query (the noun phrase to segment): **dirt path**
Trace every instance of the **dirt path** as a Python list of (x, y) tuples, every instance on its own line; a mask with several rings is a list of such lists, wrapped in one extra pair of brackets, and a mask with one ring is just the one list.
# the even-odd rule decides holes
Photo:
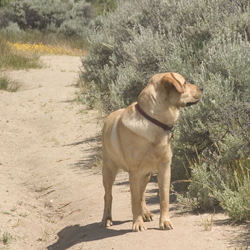
[(230, 222), (224, 214), (215, 214), (212, 231), (206, 231), (202, 222), (210, 221), (211, 215), (192, 215), (184, 213), (177, 209), (175, 204), (171, 204), (171, 214), (174, 230), (168, 231), (158, 231), (159, 206), (156, 183), (150, 183), (147, 194), (150, 209), (156, 214), (156, 220), (147, 224), (148, 231), (139, 233), (131, 233), (131, 217), (130, 196), (126, 173), (120, 173), (114, 189), (114, 198), (113, 217), (115, 221), (114, 226), (108, 229), (99, 228), (103, 207), (103, 190), (100, 172), (92, 168), (100, 128), (94, 111), (85, 111), (82, 106), (73, 102), (77, 89), (73, 86), (76, 83), (81, 62), (78, 57), (56, 56), (46, 56), (42, 58), (46, 66), (42, 69), (23, 71), (12, 71), (7, 74), (22, 83), (22, 89), (16, 93), (0, 92), (0, 217), (0, 237), (9, 232), (12, 238), (7, 246), (0, 242), (0, 249), (34, 250), (39, 249), (59, 250), (70, 249), (87, 249), (118, 250), (142, 249), (146, 250), (157, 249), (183, 249), (187, 250), (200, 249), (234, 249), (234, 247), (246, 247), (249, 242), (245, 225), (237, 226), (230, 226)]

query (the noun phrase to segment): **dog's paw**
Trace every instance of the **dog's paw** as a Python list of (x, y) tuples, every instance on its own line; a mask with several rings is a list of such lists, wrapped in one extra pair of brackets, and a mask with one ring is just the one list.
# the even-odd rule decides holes
[(113, 225), (112, 219), (110, 218), (103, 218), (102, 223), (101, 221), (100, 227), (109, 227)]
[(143, 217), (144, 222), (149, 222), (154, 220), (154, 215), (152, 213), (148, 212), (144, 212)]
[(143, 231), (147, 230), (147, 229), (143, 222), (141, 221), (136, 221), (133, 223), (132, 230), (135, 232)]
[(160, 222), (159, 227), (161, 230), (169, 230), (173, 229), (173, 226), (170, 220), (165, 220), (167, 221)]

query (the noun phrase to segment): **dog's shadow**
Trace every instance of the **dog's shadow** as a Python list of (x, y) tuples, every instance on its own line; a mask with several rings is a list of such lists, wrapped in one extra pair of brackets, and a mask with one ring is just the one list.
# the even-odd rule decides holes
[[(88, 242), (101, 240), (107, 238), (119, 236), (131, 232), (131, 230), (115, 230), (111, 228), (101, 228), (99, 227), (100, 223), (93, 223), (88, 225), (82, 226), (78, 225), (68, 226), (63, 229), (57, 234), (58, 236), (58, 240), (54, 244), (47, 247), (48, 250), (65, 250), (77, 244), (84, 242)], [(130, 221), (121, 222), (115, 221), (113, 225), (117, 225), (125, 223)]]

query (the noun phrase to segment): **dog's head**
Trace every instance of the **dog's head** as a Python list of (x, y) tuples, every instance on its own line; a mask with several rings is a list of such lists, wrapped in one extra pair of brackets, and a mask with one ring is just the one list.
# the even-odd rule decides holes
[(187, 83), (184, 77), (179, 74), (170, 72), (171, 73), (167, 73), (156, 75), (157, 79), (158, 80), (154, 82), (163, 92), (163, 88), (166, 92), (166, 99), (165, 99), (168, 105), (171, 105), (177, 107), (184, 107), (192, 105), (198, 103), (202, 96), (203, 90), (203, 88), (193, 84)]
[(150, 80), (148, 85), (143, 89), (138, 98), (138, 105), (145, 111), (147, 115), (169, 126), (173, 126), (177, 121), (179, 114), (179, 107), (186, 107), (198, 103), (202, 96), (203, 92), (203, 88), (193, 84), (187, 83), (184, 77), (179, 74), (170, 72), (171, 73), (163, 73), (154, 75)]

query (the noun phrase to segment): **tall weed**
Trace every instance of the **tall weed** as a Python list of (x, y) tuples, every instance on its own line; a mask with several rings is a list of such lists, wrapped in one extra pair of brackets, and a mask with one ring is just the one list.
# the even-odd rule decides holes
[(19, 83), (18, 85), (18, 82), (11, 80), (6, 76), (1, 76), (0, 74), (0, 90), (5, 90), (11, 92), (15, 92), (19, 89), (20, 85)]
[(210, 164), (205, 163), (200, 160), (199, 162), (196, 161), (191, 167), (190, 184), (186, 193), (184, 194), (177, 194), (178, 200), (182, 205), (193, 209), (204, 210), (211, 209), (216, 205), (221, 206), (233, 220), (245, 221), (250, 219), (250, 160), (248, 159), (241, 160), (235, 161), (230, 167), (230, 164), (221, 166), (218, 163)]
[(35, 54), (27, 53), (22, 52), (22, 53), (16, 51), (11, 48), (4, 39), (0, 38), (0, 55), (1, 53), (0, 62), (0, 70), (12, 68), (10, 69), (22, 69), (33, 68), (37, 68), (41, 67), (41, 65), (39, 61), (39, 56)]
[(220, 203), (221, 207), (226, 211), (231, 218), (236, 220), (243, 221), (250, 219), (250, 159), (240, 160), (235, 162), (232, 167), (233, 170), (231, 174), (228, 178), (227, 182), (223, 183), (223, 190), (215, 190), (215, 196)]

